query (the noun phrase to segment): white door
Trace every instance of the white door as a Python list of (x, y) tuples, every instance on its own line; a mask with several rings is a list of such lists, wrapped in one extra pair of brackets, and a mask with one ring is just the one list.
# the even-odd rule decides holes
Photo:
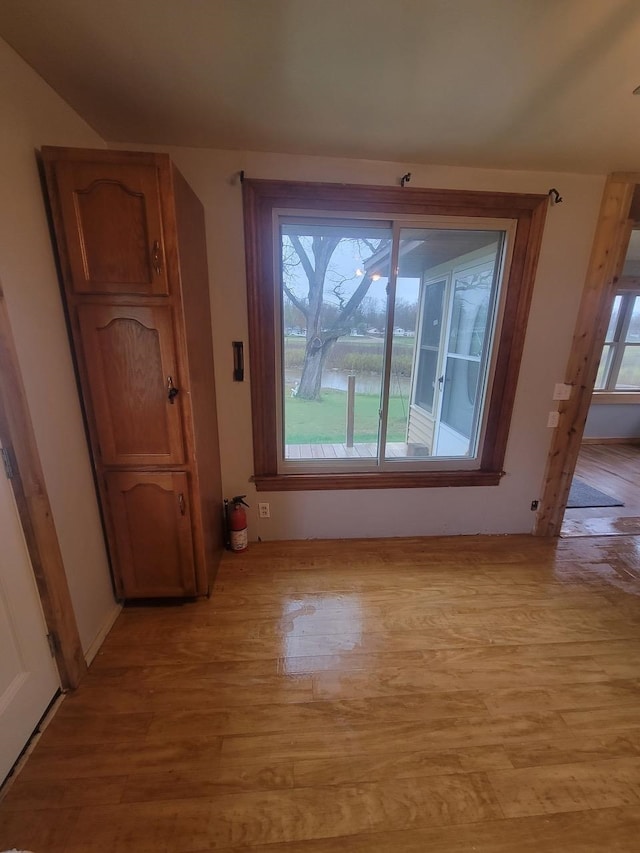
[(12, 489), (0, 461), (0, 784), (4, 780), (59, 687), (59, 676), (46, 639), (47, 631), (22, 529), (17, 512)]
[(442, 391), (439, 401), (436, 436), (436, 455), (462, 457), (474, 453), (482, 402), (478, 397), (483, 363), (487, 356), (490, 334), (494, 271), (495, 264), (493, 260), (478, 264), (454, 269), (449, 297), (447, 334), (444, 346), (444, 358), (439, 381)]

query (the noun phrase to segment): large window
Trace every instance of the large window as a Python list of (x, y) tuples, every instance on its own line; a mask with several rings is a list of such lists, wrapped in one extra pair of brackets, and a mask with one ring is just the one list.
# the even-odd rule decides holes
[(273, 489), (498, 484), (501, 474), (546, 197), (245, 181), (245, 199), (255, 471), (257, 488)]
[(636, 227), (631, 231), (623, 265), (617, 284), (618, 290), (614, 298), (594, 390), (593, 402), (602, 403), (632, 402), (637, 403), (640, 398), (640, 229)]
[(610, 392), (640, 392), (640, 291), (625, 291), (616, 294), (608, 327), (595, 386), (595, 391)]

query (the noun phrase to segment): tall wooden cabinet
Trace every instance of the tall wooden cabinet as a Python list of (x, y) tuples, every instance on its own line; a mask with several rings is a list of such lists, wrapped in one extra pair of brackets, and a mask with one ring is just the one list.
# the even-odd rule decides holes
[(65, 298), (117, 593), (122, 599), (206, 595), (222, 549), (220, 472), (203, 207), (167, 155), (45, 147), (42, 154), (63, 281)]

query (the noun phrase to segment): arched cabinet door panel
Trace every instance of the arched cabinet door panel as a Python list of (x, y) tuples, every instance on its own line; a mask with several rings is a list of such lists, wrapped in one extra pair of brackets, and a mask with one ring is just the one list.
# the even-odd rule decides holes
[(203, 596), (210, 590), (222, 550), (222, 494), (204, 213), (202, 204), (166, 154), (48, 147), (41, 150), (72, 342), (116, 591), (120, 598)]
[(116, 577), (121, 588), (118, 592), (125, 598), (191, 596), (196, 594), (196, 576), (192, 543), (191, 516), (188, 475), (183, 472), (107, 472), (105, 476), (108, 512), (114, 533), (115, 547)]
[(129, 165), (108, 165), (97, 163), (64, 161), (58, 164), (56, 175), (60, 196), (60, 208), (66, 235), (67, 261), (73, 290), (79, 294), (104, 294), (163, 295), (169, 293), (157, 168), (153, 166)]
[(182, 411), (184, 396), (176, 362), (171, 309), (167, 307), (80, 305), (78, 315), (86, 374), (85, 398), (90, 400), (102, 465), (133, 466), (180, 464), (184, 462)]

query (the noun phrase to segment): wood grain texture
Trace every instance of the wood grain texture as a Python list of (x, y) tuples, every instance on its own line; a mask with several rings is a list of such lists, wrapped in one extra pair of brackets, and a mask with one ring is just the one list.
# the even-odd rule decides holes
[(167, 295), (169, 287), (166, 270), (162, 223), (159, 211), (158, 171), (154, 163), (122, 162), (108, 165), (62, 159), (54, 155), (58, 161), (56, 176), (60, 198), (60, 211), (66, 225), (68, 258), (74, 290), (83, 294), (108, 294)]
[[(81, 305), (78, 309), (78, 319), (92, 403), (97, 425), (96, 439), (99, 447), (101, 464), (105, 466), (139, 467), (144, 466), (179, 465), (185, 462), (183, 431), (183, 410), (189, 406), (184, 398), (183, 378), (180, 374), (175, 350), (174, 319), (170, 308), (163, 306), (133, 306)], [(167, 398), (168, 377), (183, 394), (170, 405)]]
[(627, 441), (623, 443), (590, 443), (581, 445), (574, 475), (589, 485), (621, 500), (625, 506), (589, 508), (571, 508), (566, 510), (561, 530), (561, 536), (617, 535), (637, 535), (640, 531), (640, 446), (636, 443)]
[(105, 475), (110, 515), (114, 522), (116, 551), (124, 590), (127, 597), (162, 596), (194, 596), (197, 590), (191, 529), (189, 480), (185, 472), (158, 471), (152, 472), (108, 471)]
[[(221, 486), (203, 207), (165, 154), (44, 147), (42, 151), (70, 330), (102, 511), (118, 597), (207, 594), (221, 552)], [(162, 581), (127, 585), (118, 561), (118, 539), (129, 538), (130, 531), (116, 530), (104, 476), (114, 469), (136, 471), (182, 471), (189, 478), (190, 547), (196, 583), (184, 584), (179, 565), (172, 585)], [(171, 385), (178, 390), (178, 397), (167, 398)]]
[(551, 536), (559, 534), (584, 431), (618, 279), (621, 275), (633, 223), (633, 201), (640, 179), (640, 174), (610, 174), (605, 186), (596, 231), (564, 381), (573, 388), (570, 399), (559, 404), (560, 422), (553, 436), (545, 473), (544, 490), (537, 516), (535, 531), (538, 535)]
[(450, 539), (267, 543), (224, 557), (211, 598), (172, 606), (125, 608), (79, 689), (67, 697), (0, 806), (0, 844), (59, 853), (232, 853), (381, 853), (412, 851), (507, 853), (636, 851), (640, 828), (640, 550), (634, 538), (548, 540), (530, 537), (459, 537)]
[[(243, 181), (243, 194), (250, 348), (254, 467), (254, 481), (258, 490), (281, 491), (374, 488), (402, 488), (499, 485), (501, 477), (539, 251), (549, 198), (545, 195), (474, 192), (420, 188), (376, 187), (337, 184), (292, 182), (248, 179)], [(477, 468), (465, 471), (394, 471), (295, 474), (279, 472), (277, 422), (274, 392), (278, 376), (275, 313), (277, 287), (274, 278), (274, 226), (276, 210), (311, 210), (319, 216), (338, 211), (395, 215), (400, 214), (479, 217), (516, 220), (517, 224), (505, 287), (505, 298), (494, 374), (487, 395), (487, 423)]]
[(177, 240), (177, 256), (181, 287), (180, 294), (185, 325), (176, 329), (185, 362), (190, 366), (190, 396), (193, 418), (188, 420), (185, 426), (194, 432), (190, 439), (194, 450), (192, 475), (194, 480), (194, 538), (198, 541), (197, 556), (202, 553), (203, 559), (196, 559), (196, 568), (199, 573), (198, 588), (205, 591), (211, 588), (223, 550), (222, 499), (222, 483), (213, 357), (212, 320), (209, 296), (209, 279), (204, 211), (202, 204), (175, 166), (171, 164), (172, 195), (175, 207), (167, 206), (164, 212), (165, 218), (175, 216), (175, 232)]

